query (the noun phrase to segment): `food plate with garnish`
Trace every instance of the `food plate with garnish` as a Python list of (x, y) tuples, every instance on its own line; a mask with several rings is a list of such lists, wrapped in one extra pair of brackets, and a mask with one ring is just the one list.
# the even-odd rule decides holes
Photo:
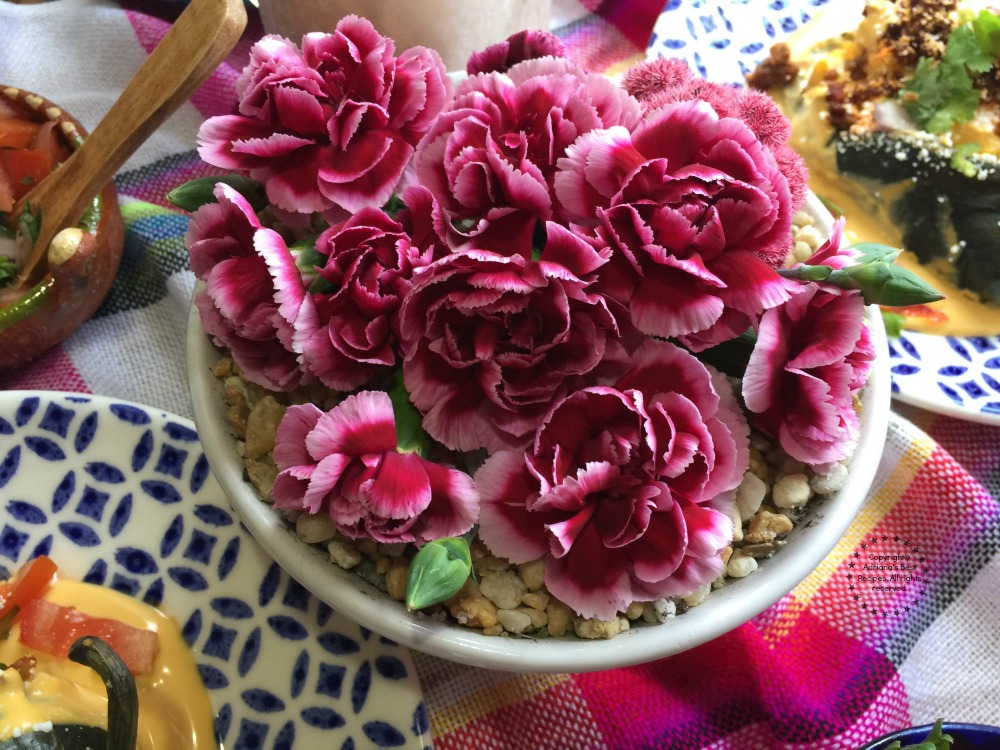
[[(430, 747), (429, 729), (409, 651), (347, 620), (311, 596), (261, 550), (239, 522), (210, 471), (191, 422), (149, 407), (91, 395), (12, 391), (0, 394), (0, 498), (5, 516), (0, 524), (0, 580), (31, 579), (29, 561), (45, 556), (57, 566), (56, 582), (43, 597), (28, 596), (0, 648), (0, 662), (13, 665), (26, 641), (37, 656), (33, 677), (22, 686), (13, 669), (3, 673), (4, 705), (21, 707), (0, 717), (0, 749), (16, 734), (51, 730), (48, 719), (59, 725), (86, 724), (88, 714), (104, 715), (104, 708), (66, 698), (80, 669), (46, 653), (58, 650), (51, 633), (71, 633), (82, 619), (113, 645), (121, 628), (157, 631), (154, 661), (133, 671), (139, 694), (139, 749), (204, 748)], [(9, 603), (9, 582), (0, 588)], [(54, 704), (61, 713), (46, 716)]]
[[(898, 261), (924, 277), (945, 294), (946, 300), (903, 310), (905, 316), (887, 321), (903, 328), (890, 342), (894, 396), (901, 401), (967, 420), (1000, 424), (1000, 198), (998, 173), (997, 86), (1000, 20), (981, 3), (920, 0), (850, 0), (833, 4), (811, 0), (780, 2), (670, 4), (657, 23), (648, 57), (681, 57), (711, 80), (751, 83), (774, 97), (793, 123), (790, 143), (810, 167), (810, 186), (834, 212), (845, 214), (847, 238), (905, 248)], [(788, 45), (786, 51), (771, 49), (777, 42)]]

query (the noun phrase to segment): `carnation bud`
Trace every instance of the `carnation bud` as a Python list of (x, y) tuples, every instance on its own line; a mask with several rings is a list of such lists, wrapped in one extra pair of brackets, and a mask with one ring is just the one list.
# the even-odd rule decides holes
[(865, 299), (866, 303), (890, 306), (904, 306), (927, 303), (943, 299), (943, 295), (911, 271), (884, 260), (878, 260), (871, 262), (852, 266), (833, 273), (824, 281), (846, 289), (859, 289)]
[(472, 569), (471, 553), (468, 542), (462, 537), (449, 537), (428, 542), (420, 549), (411, 562), (408, 575), (406, 597), (406, 605), (409, 610), (418, 610), (446, 600), (456, 594), (468, 579)]
[(168, 200), (177, 207), (188, 212), (193, 212), (205, 204), (217, 202), (214, 191), (217, 184), (224, 183), (230, 186), (242, 195), (250, 204), (255, 212), (263, 209), (267, 204), (262, 187), (258, 182), (249, 178), (233, 174), (220, 176), (210, 176), (193, 179), (170, 191), (167, 196)]

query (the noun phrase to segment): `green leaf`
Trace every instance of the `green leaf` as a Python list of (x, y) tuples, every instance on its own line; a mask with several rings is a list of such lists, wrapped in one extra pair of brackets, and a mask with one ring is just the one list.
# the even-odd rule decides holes
[(388, 393), (393, 406), (396, 428), (398, 450), (403, 453), (414, 452), (421, 456), (425, 455), (429, 445), (429, 440), (422, 426), (422, 416), (410, 400), (409, 394), (404, 385), (401, 371), (397, 371), (393, 378), (392, 385)]
[(971, 178), (976, 177), (979, 170), (977, 166), (968, 158), (980, 150), (979, 144), (975, 143), (965, 143), (956, 147), (950, 161), (950, 166), (965, 176)]
[(945, 58), (964, 65), (970, 70), (976, 73), (984, 73), (991, 70), (995, 62), (995, 57), (982, 47), (971, 23), (958, 26), (950, 34), (946, 50)]
[(903, 326), (906, 318), (898, 313), (892, 312), (883, 308), (880, 308), (881, 315), (887, 336), (891, 338), (897, 338), (902, 334)]
[(902, 745), (898, 739), (886, 747), (885, 750), (949, 750), (955, 739), (950, 735), (943, 733), (943, 719), (938, 719), (925, 740), (914, 744)]
[(0, 288), (10, 285), (17, 277), (18, 273), (18, 269), (13, 258), (2, 256), (0, 259)]
[(984, 9), (972, 20), (971, 25), (980, 48), (995, 59), (1000, 57), (1000, 16)]
[(407, 582), (406, 605), (409, 610), (418, 610), (446, 600), (458, 593), (470, 576), (472, 569), (471, 555), (468, 542), (462, 537), (449, 537), (428, 542), (417, 553), (411, 562)]
[(217, 201), (214, 192), (215, 186), (220, 182), (229, 185), (242, 195), (251, 205), (255, 212), (263, 209), (268, 204), (262, 186), (258, 182), (247, 177), (232, 174), (219, 176), (209, 176), (193, 179), (175, 188), (167, 194), (167, 198), (172, 204), (181, 209), (192, 213), (203, 205)]
[(869, 242), (860, 242), (850, 246), (850, 248), (858, 253), (858, 263), (864, 263), (876, 261), (893, 262), (899, 255), (901, 251), (899, 249), (879, 243)]

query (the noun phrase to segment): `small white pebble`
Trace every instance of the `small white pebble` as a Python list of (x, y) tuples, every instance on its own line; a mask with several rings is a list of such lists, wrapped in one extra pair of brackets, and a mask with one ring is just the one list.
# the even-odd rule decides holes
[(798, 473), (786, 475), (777, 481), (772, 490), (772, 498), (774, 505), (782, 509), (797, 508), (804, 506), (813, 494), (807, 475)]
[(795, 238), (796, 243), (802, 242), (810, 246), (813, 250), (817, 249), (824, 240), (823, 234), (813, 226), (804, 226), (797, 234)]
[(662, 623), (674, 618), (676, 615), (676, 605), (673, 600), (662, 597), (652, 602), (647, 602), (644, 607), (643, 614), (643, 621), (651, 623)]
[(805, 263), (810, 258), (814, 251), (812, 247), (803, 241), (795, 241), (793, 248), (793, 254), (792, 256), (796, 262)]
[(760, 507), (767, 491), (767, 486), (765, 482), (751, 472), (746, 472), (736, 491), (736, 504), (738, 508), (741, 522), (746, 522), (755, 514)]
[(499, 608), (497, 614), (500, 624), (509, 632), (519, 634), (530, 628), (532, 625), (531, 617), (525, 613), (514, 609)]
[(696, 606), (704, 601), (709, 595), (711, 591), (711, 584), (705, 584), (689, 594), (682, 597), (683, 601), (690, 606)]
[(753, 558), (744, 554), (737, 549), (730, 558), (726, 568), (726, 572), (730, 577), (737, 578), (743, 578), (749, 575), (756, 570), (758, 566), (757, 561)]
[(309, 514), (304, 513), (297, 518), (295, 523), (296, 533), (305, 544), (317, 544), (325, 542), (333, 538), (337, 532), (335, 524), (328, 513)]
[(838, 491), (842, 488), (848, 475), (848, 468), (843, 464), (837, 463), (827, 473), (814, 476), (810, 482), (811, 487), (817, 494), (824, 495), (828, 495)]
[(610, 639), (622, 632), (629, 630), (629, 620), (624, 617), (618, 617), (613, 620), (608, 621), (593, 619), (582, 619), (574, 622), (574, 629), (578, 637), (588, 639)]
[(336, 538), (327, 545), (327, 551), (332, 561), (340, 567), (344, 569), (350, 569), (358, 565), (362, 559), (362, 553), (355, 545)]
[(480, 593), (488, 599), (499, 609), (515, 609), (521, 602), (522, 597), (526, 591), (526, 587), (523, 581), (512, 571), (488, 571), (482, 575), (480, 582)]

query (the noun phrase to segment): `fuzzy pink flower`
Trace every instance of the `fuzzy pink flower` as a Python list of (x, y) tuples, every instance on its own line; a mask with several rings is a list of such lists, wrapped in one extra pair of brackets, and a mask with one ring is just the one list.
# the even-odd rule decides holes
[(306, 214), (383, 205), (392, 194), (413, 154), (415, 145), (445, 105), (451, 88), (443, 63), (436, 52), (416, 47), (395, 58), (393, 42), (376, 31), (369, 21), (349, 15), (339, 22), (333, 34), (311, 34), (304, 36), (301, 51), (287, 39), (267, 35), (253, 46), (250, 62), (237, 81), (240, 114), (212, 117), (201, 126), (199, 153), (206, 162), (222, 168), (243, 171), (264, 184), (269, 201), (281, 211)]
[(518, 63), (505, 74), (491, 73), (469, 77), (457, 87), (453, 102), (427, 134), (414, 156), (416, 180), (429, 188), (454, 225), (453, 247), (474, 238), (475, 247), (508, 255), (519, 253), (528, 258), (537, 223), (554, 217), (552, 179), (557, 161), (580, 135), (592, 130), (619, 125), (632, 128), (640, 114), (639, 103), (603, 75), (589, 74), (565, 58), (546, 57)]
[(413, 268), (428, 263), (402, 225), (380, 209), (366, 207), (342, 223), (329, 228), (317, 239), (316, 250), (326, 264), (317, 267), (318, 281), (313, 283), (294, 318), (294, 349), (301, 354), (303, 365), (325, 385), (336, 390), (348, 391), (363, 385), (380, 372), (387, 373), (397, 363), (399, 322), (398, 313), (402, 300), (410, 290)]
[(866, 382), (875, 354), (868, 328), (864, 323), (864, 301), (857, 292), (826, 288), (816, 283), (806, 283), (784, 304), (766, 311), (760, 320), (756, 343), (748, 364), (743, 383), (744, 398), (754, 426), (779, 440), (782, 448), (791, 456), (812, 466), (844, 459), (859, 433), (859, 420), (854, 408), (854, 397)]
[(721, 551), (732, 540), (732, 489), (738, 485), (749, 464), (748, 429), (726, 379), (683, 350), (666, 342), (649, 340), (637, 351), (631, 368), (614, 387), (594, 387), (575, 392), (555, 406), (538, 428), (531, 452), (500, 451), (491, 456), (474, 476), (482, 497), (480, 536), (493, 553), (519, 563), (543, 558), (545, 584), (551, 593), (583, 616), (610, 619), (633, 602), (687, 594), (722, 574)]
[(552, 403), (575, 388), (615, 378), (624, 368), (626, 356), (615, 320), (602, 296), (590, 293), (583, 278), (605, 261), (597, 251), (561, 226), (549, 224), (547, 245), (539, 261), (526, 261), (519, 255), (509, 257), (475, 249), (450, 255), (419, 272), (400, 312), (404, 382), (414, 404), (424, 416), (424, 428), (432, 437), (451, 449), (466, 450), (523, 447)]
[(665, 337), (684, 337), (685, 344), (698, 350), (741, 334), (760, 312), (787, 299), (788, 293), (775, 268), (784, 261), (790, 244), (791, 206), (787, 183), (771, 154), (739, 119), (719, 117), (705, 102), (681, 102), (648, 114), (632, 133), (621, 127), (587, 133), (568, 149), (555, 177), (556, 195), (577, 222), (594, 225), (593, 231), (613, 250), (610, 262), (600, 271), (599, 289), (629, 309), (633, 324), (644, 333)]
[(566, 57), (565, 46), (559, 38), (550, 32), (542, 30), (525, 30), (512, 35), (505, 40), (473, 53), (470, 57), (467, 66), (467, 74), (471, 76), (492, 72), (505, 73), (513, 66), (526, 60), (549, 56), (558, 57)]
[(205, 330), (217, 345), (228, 348), (247, 379), (269, 389), (279, 391), (290, 390), (311, 379), (305, 375), (292, 348), (292, 330), (285, 317), (294, 315), (305, 296), (305, 289), (293, 257), (280, 235), (268, 228), (263, 228), (249, 203), (234, 189), (221, 183), (214, 188), (218, 203), (205, 204), (193, 214), (185, 240), (190, 253), (190, 266), (196, 277), (207, 285), (195, 298)]
[(315, 514), (327, 512), (340, 532), (351, 538), (368, 537), (380, 542), (424, 542), (468, 532), (477, 519), (479, 497), (471, 478), (463, 472), (426, 460), (414, 453), (399, 453), (397, 447), (395, 421), (389, 396), (383, 392), (364, 391), (348, 397), (331, 411), (325, 413), (312, 404), (289, 406), (278, 428), (274, 456), (279, 472), (272, 491), (275, 507)]
[(787, 180), (792, 200), (793, 213), (804, 205), (808, 189), (808, 171), (803, 160), (787, 143), (791, 134), (791, 124), (772, 99), (765, 93), (715, 82), (696, 76), (683, 60), (661, 58), (641, 63), (630, 69), (623, 78), (623, 87), (641, 101), (645, 112), (652, 112), (674, 102), (702, 100), (710, 104), (720, 117), (734, 117), (744, 122), (774, 156), (779, 168)]

